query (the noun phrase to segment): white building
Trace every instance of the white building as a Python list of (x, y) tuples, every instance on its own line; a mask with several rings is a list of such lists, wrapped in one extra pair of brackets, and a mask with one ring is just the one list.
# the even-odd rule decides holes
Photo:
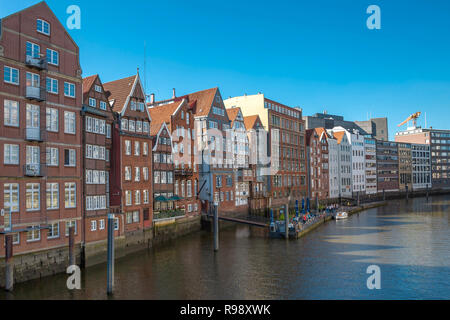
[(365, 168), (366, 176), (365, 174), (366, 182), (366, 194), (377, 194), (377, 172), (376, 149), (376, 141), (374, 138), (366, 137), (364, 138), (365, 154)]
[(432, 187), (431, 176), (431, 163), (430, 146), (423, 144), (411, 144), (412, 148), (412, 172), (413, 190), (424, 189)]
[(334, 199), (339, 197), (340, 184), (339, 175), (339, 146), (337, 141), (331, 134), (327, 134), (328, 147), (329, 155), (328, 162), (329, 160), (329, 198)]
[(351, 181), (352, 187), (352, 195), (356, 196), (358, 192), (364, 195), (366, 188), (366, 179), (365, 174), (366, 170), (365, 165), (365, 157), (364, 136), (360, 134), (358, 130), (351, 132), (342, 127), (336, 127), (332, 129), (335, 132), (339, 132), (343, 131), (346, 135), (348, 140), (351, 145), (351, 156), (352, 166), (351, 164), (352, 172), (352, 177)]
[(338, 147), (339, 171), (339, 197), (352, 198), (352, 147), (346, 135), (345, 131), (335, 131), (331, 130), (327, 130), (337, 141)]

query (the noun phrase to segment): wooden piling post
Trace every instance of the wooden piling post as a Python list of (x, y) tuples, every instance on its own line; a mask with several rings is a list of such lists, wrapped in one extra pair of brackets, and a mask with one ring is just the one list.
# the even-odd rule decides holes
[(113, 293), (114, 285), (114, 226), (115, 218), (114, 214), (108, 214), (108, 219), (107, 252), (107, 294), (111, 294)]
[(285, 210), (286, 208), (285, 213), (285, 238), (288, 239), (289, 239), (289, 202), (287, 205), (286, 203)]
[(213, 218), (214, 218), (213, 224), (214, 228), (214, 250), (216, 253), (219, 249), (219, 232), (218, 213), (218, 205), (215, 205), (214, 208), (214, 214)]
[(69, 266), (77, 264), (76, 263), (75, 256), (74, 243), (75, 245), (74, 232), (74, 226), (70, 226), (69, 229)]
[(14, 274), (13, 253), (13, 236), (9, 234), (10, 235), (5, 235), (5, 277), (6, 275), (5, 284), (5, 290), (7, 291), (11, 291), (13, 290), (14, 282)]

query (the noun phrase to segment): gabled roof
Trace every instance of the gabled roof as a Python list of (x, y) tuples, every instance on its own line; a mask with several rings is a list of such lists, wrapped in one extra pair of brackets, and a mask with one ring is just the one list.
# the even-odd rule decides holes
[(182, 101), (175, 101), (172, 103), (167, 104), (155, 107), (148, 108), (152, 121), (150, 127), (150, 135), (153, 136), (158, 134), (160, 128), (163, 123), (167, 124), (169, 132), (171, 131), (171, 116), (174, 115), (178, 108), (185, 102), (184, 98)]
[(232, 108), (226, 109), (226, 111), (228, 115), (228, 117), (231, 123), (230, 124), (231, 127), (233, 127), (234, 122), (236, 118), (240, 112), (240, 108), (238, 107), (234, 107), (236, 108)]
[(340, 144), (341, 144), (342, 141), (344, 136), (346, 135), (346, 132), (344, 131), (341, 131), (337, 132), (333, 132), (333, 136), (337, 139), (337, 143)]
[(111, 95), (107, 98), (110, 100), (114, 100), (114, 104), (113, 109), (114, 112), (122, 113), (126, 102), (128, 101), (128, 97), (131, 93), (137, 79), (137, 74), (132, 76), (121, 79), (109, 82), (103, 84), (105, 91), (110, 91)]
[(244, 123), (246, 130), (250, 130), (255, 128), (257, 122), (261, 123), (260, 119), (258, 115), (252, 115), (250, 116), (244, 117)]
[(159, 137), (162, 132), (164, 128), (166, 128), (169, 134), (169, 136), (171, 143), (171, 148), (173, 148), (173, 146), (172, 137), (169, 129), (165, 122), (161, 122), (163, 123), (160, 123), (159, 128), (155, 134), (151, 134), (151, 135), (153, 138), (153, 147), (152, 151), (156, 151), (159, 143)]
[(217, 87), (209, 89), (208, 89), (192, 93), (187, 95), (187, 98), (188, 96), (190, 102), (192, 102), (196, 101), (196, 111), (195, 116), (207, 116), (209, 113), (212, 106), (213, 101), (218, 89)]
[(78, 45), (76, 43), (67, 31), (63, 24), (54, 13), (50, 8), (45, 1), (41, 1), (37, 3), (19, 11), (13, 13), (9, 15), (4, 17), (0, 17), (0, 20), (4, 20), (8, 18), (16, 15), (35, 7), (39, 7), (42, 6), (48, 10), (53, 17), (57, 20), (67, 36), (68, 36), (69, 40), (73, 43), (76, 48), (79, 49)]
[(82, 86), (83, 90), (83, 97), (84, 99), (84, 95), (88, 93), (90, 90), (92, 86), (95, 82), (95, 81), (98, 76), (98, 74), (97, 74), (95, 75), (94, 75), (83, 78)]

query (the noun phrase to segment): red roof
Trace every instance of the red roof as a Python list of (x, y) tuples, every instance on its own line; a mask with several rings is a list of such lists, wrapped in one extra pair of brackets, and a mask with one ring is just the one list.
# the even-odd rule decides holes
[(260, 119), (258, 115), (253, 115), (245, 117), (244, 118), (244, 123), (246, 130), (250, 130), (255, 128), (256, 123), (258, 123), (259, 122), (262, 126)]
[(127, 98), (131, 91), (137, 75), (133, 75), (133, 76), (105, 83), (103, 85), (105, 91), (109, 91), (111, 94), (108, 99), (110, 100), (114, 100), (113, 111), (117, 112), (121, 112), (127, 99)]
[(171, 117), (175, 111), (184, 101), (177, 100), (175, 102), (155, 107), (148, 108), (150, 115), (152, 120), (150, 126), (150, 136), (156, 135), (159, 131), (161, 127), (162, 123), (166, 123), (171, 132)]
[(97, 74), (95, 75), (94, 75), (83, 78), (82, 86), (83, 90), (83, 95), (87, 94), (90, 90), (95, 81), (98, 76), (98, 74)]

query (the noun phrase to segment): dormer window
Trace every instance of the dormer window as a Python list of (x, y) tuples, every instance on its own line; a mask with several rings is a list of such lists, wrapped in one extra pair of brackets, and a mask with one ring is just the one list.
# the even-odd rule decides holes
[(95, 85), (94, 89), (95, 87), (95, 91), (100, 92), (101, 94), (102, 90), (101, 86), (97, 85)]
[(130, 105), (130, 109), (133, 111), (137, 110), (136, 109), (136, 101), (131, 101)]
[(46, 21), (41, 19), (37, 19), (37, 31), (46, 35), (50, 35), (50, 24)]
[(139, 111), (144, 112), (144, 103), (143, 102), (139, 102), (138, 105)]

